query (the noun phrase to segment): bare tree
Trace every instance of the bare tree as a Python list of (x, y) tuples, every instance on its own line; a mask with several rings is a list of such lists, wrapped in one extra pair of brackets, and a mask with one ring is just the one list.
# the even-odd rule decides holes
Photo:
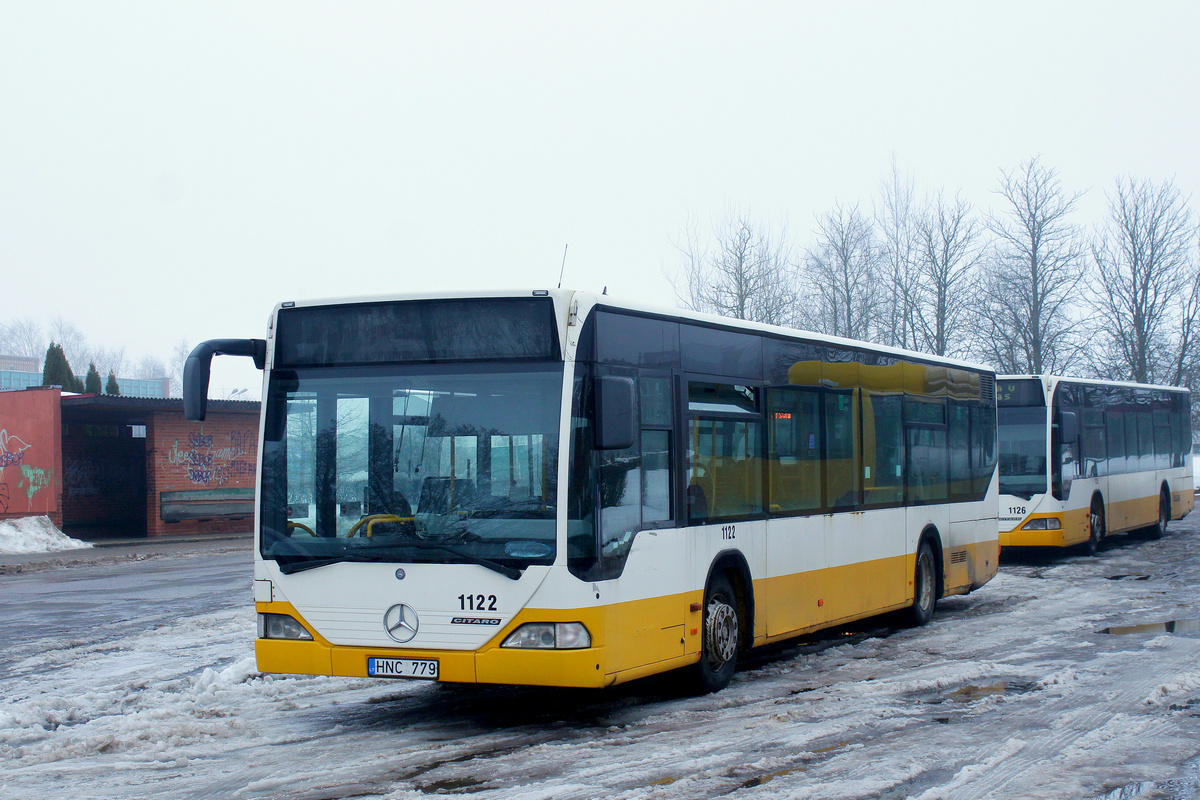
[(90, 362), (96, 366), (98, 371), (102, 375), (107, 376), (110, 372), (118, 376), (125, 376), (125, 347), (111, 348), (97, 347), (90, 351)]
[(1005, 201), (1003, 213), (989, 216), (986, 224), (995, 237), (994, 251), (983, 280), (976, 325), (979, 354), (1003, 372), (1041, 374), (1067, 371), (1081, 356), (1081, 346), (1075, 335), (1077, 317), (1073, 317), (1073, 305), (1085, 268), (1085, 247), (1079, 230), (1067, 220), (1083, 192), (1068, 193), (1063, 190), (1056, 170), (1042, 166), (1038, 157), (1031, 157), (1011, 173), (1002, 170), (998, 192)]
[(968, 311), (974, 299), (977, 268), (981, 258), (981, 226), (971, 216), (972, 206), (957, 195), (949, 201), (940, 191), (920, 217), (918, 223), (918, 262), (923, 281), (923, 291), (917, 306), (917, 325), (924, 349), (937, 355), (942, 356), (964, 351), (967, 337)]
[(689, 218), (682, 241), (674, 244), (683, 257), (680, 272), (671, 277), (678, 300), (686, 307), (694, 310), (771, 324), (786, 325), (793, 323), (799, 295), (787, 225), (783, 222), (774, 230), (768, 225), (754, 221), (748, 212), (727, 209), (724, 219), (712, 225), (709, 236), (702, 235), (694, 219)]
[(133, 374), (127, 377), (152, 380), (155, 379), (160, 379), (168, 376), (168, 369), (164, 362), (160, 359), (150, 355), (144, 355), (131, 370)]
[(1197, 317), (1197, 264), (1194, 244), (1197, 234), (1196, 220), (1185, 199), (1170, 180), (1156, 186), (1148, 179), (1118, 178), (1114, 194), (1109, 197), (1109, 218), (1097, 235), (1091, 251), (1095, 282), (1093, 293), (1097, 318), (1094, 333), (1099, 337), (1093, 357), (1096, 370), (1106, 377), (1148, 383), (1158, 382), (1181, 383), (1187, 365), (1195, 360)]
[(182, 393), (184, 366), (192, 348), (186, 338), (180, 338), (172, 349), (172, 360), (173, 368), (171, 375), (170, 393), (172, 397), (181, 397)]
[(0, 349), (4, 354), (42, 359), (49, 345), (49, 338), (40, 324), (30, 318), (26, 317), (14, 320), (4, 325), (0, 325)]
[(880, 302), (879, 253), (870, 221), (861, 213), (857, 204), (852, 206), (836, 202), (834, 208), (818, 219), (815, 244), (808, 252), (806, 260), (807, 279), (813, 303), (808, 304), (803, 318), (806, 326), (818, 331), (847, 338), (868, 339), (876, 327)]
[(82, 374), (91, 359), (91, 351), (85, 337), (73, 323), (61, 316), (57, 316), (51, 321), (50, 330), (50, 338), (61, 346), (73, 372)]
[(879, 315), (879, 337), (882, 344), (911, 349), (917, 348), (916, 305), (920, 290), (920, 276), (917, 266), (916, 212), (914, 208), (914, 184), (911, 177), (901, 178), (894, 154), (888, 172), (880, 182), (881, 202), (875, 213), (875, 223), (880, 233), (879, 263), (891, 300), (884, 304)]

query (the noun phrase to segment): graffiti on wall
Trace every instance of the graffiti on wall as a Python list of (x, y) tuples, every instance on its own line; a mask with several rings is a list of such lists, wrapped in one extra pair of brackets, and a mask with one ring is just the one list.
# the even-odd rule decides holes
[(18, 437), (8, 433), (7, 429), (0, 429), (0, 477), (2, 477), (4, 468), (21, 464), (25, 456), (25, 451), (31, 447)]
[(52, 470), (40, 469), (27, 464), (21, 464), (22, 479), (17, 488), (24, 488), (31, 511), (34, 494), (52, 484)]
[(29, 449), (29, 445), (16, 436), (10, 435), (6, 429), (0, 429), (0, 514), (7, 513), (9, 509), (10, 490), (8, 485), (4, 480), (4, 471), (6, 467), (18, 466), (24, 461), (25, 451)]
[(186, 445), (181, 446), (180, 440), (176, 440), (168, 452), (168, 461), (173, 465), (182, 466), (191, 484), (203, 486), (223, 486), (234, 480), (255, 478), (256, 441), (253, 434), (246, 431), (233, 431), (218, 440), (214, 435), (201, 432), (190, 432)]
[(9, 513), (11, 503), (11, 491), (9, 483), (5, 480), (4, 473), (6, 468), (19, 467), (21, 478), (16, 488), (23, 489), (27, 499), (27, 510), (32, 510), (34, 494), (53, 484), (53, 469), (43, 469), (26, 462), (26, 455), (31, 446), (23, 441), (20, 437), (8, 433), (7, 429), (0, 429), (0, 513)]

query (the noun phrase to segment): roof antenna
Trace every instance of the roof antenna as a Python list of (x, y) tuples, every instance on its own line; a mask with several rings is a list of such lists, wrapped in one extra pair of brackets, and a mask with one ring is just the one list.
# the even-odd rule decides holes
[(565, 270), (565, 262), (567, 251), (568, 244), (564, 244), (564, 253), (562, 261), (562, 266), (560, 269), (560, 276), (557, 288), (561, 289), (562, 283), (563, 274)]
[(605, 285), (602, 292), (603, 295), (607, 295), (607, 286)]

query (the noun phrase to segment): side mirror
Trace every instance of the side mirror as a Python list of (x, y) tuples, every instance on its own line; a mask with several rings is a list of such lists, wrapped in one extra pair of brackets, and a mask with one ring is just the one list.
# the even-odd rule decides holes
[(636, 437), (634, 393), (634, 382), (632, 378), (615, 376), (601, 376), (595, 380), (595, 447), (599, 450), (618, 450), (632, 447)]
[(1079, 435), (1079, 428), (1077, 415), (1075, 412), (1061, 411), (1060, 432), (1060, 440), (1065, 443), (1070, 443), (1075, 441)]
[(217, 339), (202, 342), (195, 347), (189, 355), (184, 366), (183, 395), (185, 417), (192, 421), (203, 421), (206, 416), (207, 397), (210, 378), (211, 360), (214, 355), (231, 355), (252, 357), (256, 367), (261, 370), (265, 367), (266, 341), (259, 339)]

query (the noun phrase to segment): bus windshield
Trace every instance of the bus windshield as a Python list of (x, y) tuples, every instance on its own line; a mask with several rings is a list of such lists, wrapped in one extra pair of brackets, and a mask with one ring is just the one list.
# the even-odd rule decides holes
[(998, 408), (999, 440), (999, 489), (1001, 493), (1027, 498), (1047, 492), (1047, 410), (1045, 406), (1029, 407), (1002, 407)]
[(556, 472), (563, 364), (540, 365), (319, 368), (272, 372), (266, 405), (261, 492), (261, 554), (288, 572), (344, 561), (477, 563), (515, 578), (526, 565), (553, 563), (555, 551)]

